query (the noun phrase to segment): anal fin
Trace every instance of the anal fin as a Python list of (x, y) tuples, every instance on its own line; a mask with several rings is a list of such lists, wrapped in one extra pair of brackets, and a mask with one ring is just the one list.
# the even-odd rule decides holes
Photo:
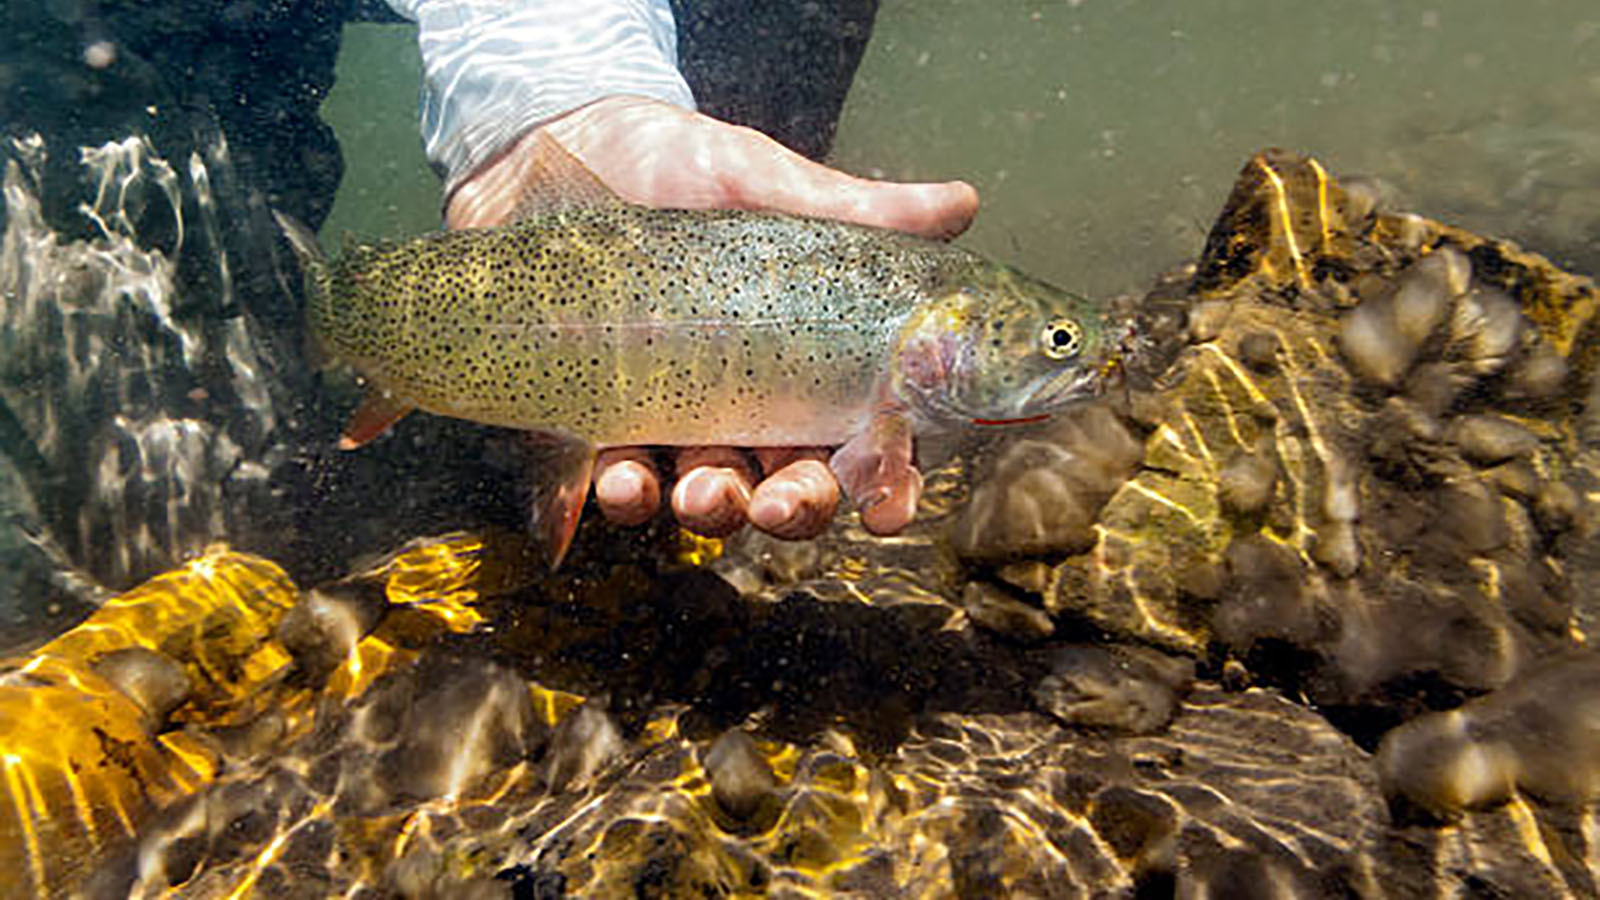
[(344, 430), (338, 445), (341, 450), (351, 450), (361, 447), (386, 431), (399, 420), (414, 409), (413, 405), (380, 391), (367, 390)]
[(528, 436), (531, 470), (531, 495), (529, 507), (529, 527), (552, 570), (559, 566), (571, 545), (588, 495), (597, 452), (592, 444), (570, 436), (551, 432), (530, 432)]

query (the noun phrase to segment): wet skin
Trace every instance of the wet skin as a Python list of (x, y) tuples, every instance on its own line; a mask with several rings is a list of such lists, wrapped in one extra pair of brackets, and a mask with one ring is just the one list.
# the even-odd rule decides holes
[[(668, 208), (733, 208), (786, 212), (891, 228), (935, 238), (951, 238), (968, 227), (979, 205), (976, 191), (966, 183), (900, 184), (864, 180), (812, 162), (758, 132), (642, 97), (608, 97), (541, 126), (458, 185), (446, 202), (446, 221), (450, 228), (486, 227), (506, 223), (533, 176), (527, 164), (533, 136), (541, 132), (553, 137), (623, 199), (643, 205)], [(841, 491), (827, 464), (828, 448), (763, 448), (750, 453), (731, 447), (699, 447), (676, 450), (670, 504), (682, 525), (705, 536), (725, 535), (748, 523), (779, 538), (802, 539), (821, 533), (831, 519)], [(662, 474), (645, 448), (613, 448), (598, 455), (593, 488), (602, 513), (618, 524), (639, 524), (654, 516), (663, 496)], [(879, 474), (881, 493), (862, 508), (863, 525), (876, 534), (890, 534), (905, 528), (914, 515), (922, 480), (907, 461)], [(896, 461), (911, 459), (909, 446), (885, 456)]]

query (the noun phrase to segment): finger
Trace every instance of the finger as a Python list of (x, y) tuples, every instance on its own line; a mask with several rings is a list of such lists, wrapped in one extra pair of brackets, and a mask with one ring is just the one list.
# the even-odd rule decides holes
[(966, 229), (977, 212), (978, 193), (964, 182), (901, 184), (861, 179), (809, 160), (754, 129), (736, 126), (661, 102), (637, 97), (608, 97), (544, 126), (547, 131), (587, 164), (601, 180), (628, 200), (655, 206), (683, 208), (739, 207), (810, 215), (908, 231), (930, 237), (951, 237)]
[[(758, 448), (753, 451), (766, 478), (756, 486), (747, 514), (752, 525), (765, 532), (784, 539), (806, 539), (821, 533), (831, 521), (842, 492), (827, 463), (832, 451), (824, 447), (788, 447), (784, 448)], [(810, 460), (817, 465), (800, 466), (796, 464)]]
[(873, 495), (864, 499), (860, 509), (861, 522), (868, 532), (882, 536), (895, 534), (902, 530), (913, 521), (923, 486), (922, 476), (915, 468), (905, 467), (884, 473)]
[(823, 461), (815, 459), (800, 459), (785, 466), (761, 482), (756, 488), (750, 500), (747, 513), (750, 523), (759, 529), (780, 538), (795, 540), (814, 537), (822, 532), (832, 519), (840, 497), (839, 485)]
[(742, 454), (731, 448), (711, 447), (686, 449), (677, 456), (678, 481), (672, 492), (671, 503), (674, 512), (682, 525), (692, 531), (710, 537), (726, 536), (741, 527), (746, 522), (746, 511), (751, 497), (754, 475)]
[(597, 502), (604, 516), (616, 524), (628, 526), (642, 524), (654, 516), (660, 504), (661, 495), (660, 480), (649, 454), (645, 449), (636, 447), (606, 450), (599, 454), (596, 464), (595, 493)]
[(804, 158), (759, 132), (746, 128), (724, 128), (713, 158), (718, 161), (716, 174), (733, 206), (755, 209), (767, 209), (895, 229), (935, 238), (951, 238), (967, 229), (977, 212), (979, 201), (975, 188), (963, 182), (925, 183), (897, 183), (862, 179)]

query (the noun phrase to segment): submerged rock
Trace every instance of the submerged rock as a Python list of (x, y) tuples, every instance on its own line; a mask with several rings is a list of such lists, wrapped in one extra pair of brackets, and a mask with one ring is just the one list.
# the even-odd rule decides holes
[(1141, 455), (1140, 443), (1127, 426), (1104, 406), (1088, 405), (1023, 438), (1004, 443), (951, 525), (950, 543), (962, 558), (989, 561), (1033, 556), (1046, 557), (1081, 552), (1095, 542), (1093, 527), (1104, 505), (1132, 473)]
[(737, 819), (750, 819), (765, 801), (775, 796), (779, 783), (770, 763), (762, 756), (755, 742), (743, 730), (731, 729), (714, 741), (704, 755), (701, 762), (710, 779), (713, 797), (722, 810)]
[(190, 698), (192, 686), (181, 664), (172, 658), (143, 646), (134, 646), (112, 651), (98, 658), (92, 665), (92, 670), (137, 703), (146, 715), (147, 729), (153, 732), (161, 730), (170, 714)]
[(1456, 818), (1465, 811), (1489, 808), (1511, 800), (1517, 793), (1548, 802), (1577, 807), (1587, 805), (1600, 796), (1600, 690), (1600, 655), (1590, 651), (1543, 664), (1499, 690), (1453, 710), (1420, 716), (1387, 733), (1377, 753), (1383, 787), (1400, 820), (1418, 812), (1442, 818)]
[(1064, 724), (1132, 733), (1153, 732), (1168, 724), (1182, 696), (1191, 687), (1195, 674), (1192, 660), (1174, 658), (1148, 648), (1124, 647), (1068, 646), (1053, 652), (1049, 672), (1032, 690), (1032, 696), (1040, 708)]

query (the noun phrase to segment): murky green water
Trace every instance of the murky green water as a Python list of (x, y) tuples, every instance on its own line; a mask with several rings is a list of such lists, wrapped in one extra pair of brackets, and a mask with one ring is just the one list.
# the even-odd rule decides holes
[[(841, 123), (833, 161), (852, 172), (902, 179), (965, 178), (979, 187), (985, 206), (966, 243), (1071, 288), (1097, 295), (1141, 286), (1157, 272), (1194, 256), (1239, 166), (1255, 149), (1278, 145), (1317, 154), (1336, 172), (1373, 174), (1399, 189), (1406, 205), (1477, 229), (1516, 237), (1574, 267), (1594, 272), (1600, 252), (1600, 6), (1579, 0), (1548, 0), (1513, 6), (1491, 0), (1439, 3), (1353, 2), (1317, 5), (1231, 0), (1194, 4), (1103, 0), (1027, 3), (981, 0), (890, 0), (885, 3)], [(408, 28), (357, 25), (348, 29), (337, 88), (325, 107), (351, 163), (328, 233), (384, 234), (423, 230), (437, 222), (437, 185), (422, 160), (413, 126), (417, 64)]]
[(350, 233), (365, 237), (393, 236), (416, 233), (439, 227), (439, 181), (427, 164), (418, 134), (417, 103), (422, 68), (413, 26), (358, 24), (346, 26), (337, 66), (337, 86), (323, 105), (323, 116), (336, 129), (346, 162), (346, 172), (338, 192), (334, 209), (320, 234), (331, 250), (341, 234)]

